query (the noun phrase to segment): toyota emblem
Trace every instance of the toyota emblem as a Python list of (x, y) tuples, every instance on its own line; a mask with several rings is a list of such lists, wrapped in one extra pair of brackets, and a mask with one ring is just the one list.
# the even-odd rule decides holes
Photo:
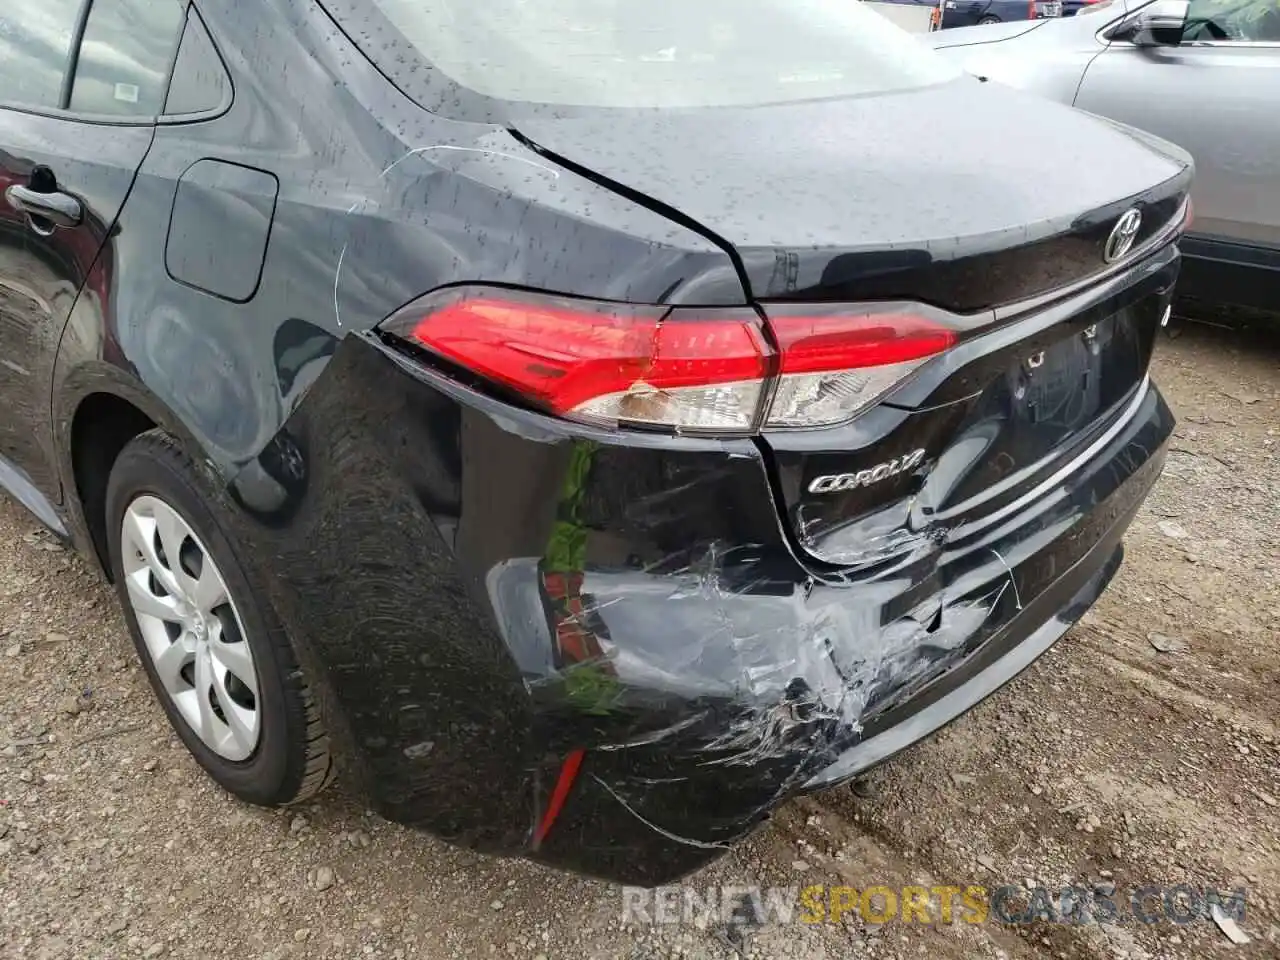
[(1133, 246), (1141, 226), (1142, 216), (1140, 211), (1135, 208), (1131, 208), (1118, 219), (1109, 236), (1104, 247), (1103, 256), (1105, 262), (1110, 263), (1119, 260), (1129, 253)]

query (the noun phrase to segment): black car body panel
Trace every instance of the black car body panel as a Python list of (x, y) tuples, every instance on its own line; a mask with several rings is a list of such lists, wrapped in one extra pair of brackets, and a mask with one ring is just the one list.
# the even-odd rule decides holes
[[(143, 418), (173, 433), (233, 499), (235, 535), (268, 580), (272, 601), (317, 689), (349, 775), (386, 815), (466, 844), (625, 881), (661, 883), (706, 863), (790, 795), (847, 777), (970, 707), (1062, 634), (1114, 574), (1124, 528), (1157, 477), (1173, 421), (1145, 367), (1178, 270), (1176, 236), (1191, 165), (1095, 121), (969, 80), (887, 97), (685, 115), (456, 116), (426, 111), (396, 88), (313, 3), (203, 1), (187, 28), (212, 34), (183, 42), (200, 75), (183, 79), (180, 115), (125, 128), (34, 118), (101, 133), (94, 163), (66, 162), (22, 141), (9, 176), (47, 161), (101, 223), (39, 261), (61, 295), (80, 291), (66, 318), (39, 316), (39, 339), (11, 346), (36, 376), (2, 381), (13, 420), (36, 444), (0, 450), (92, 557), (104, 550), (93, 431)], [(771, 309), (781, 301), (910, 298), (953, 312), (962, 341), (847, 426), (723, 437), (605, 429), (546, 415), (446, 366), (378, 325), (425, 292), (476, 283), (617, 302)], [(926, 453), (872, 495), (808, 496), (815, 477), (855, 472), (918, 450)], [(1134, 206), (1145, 212), (1136, 254), (1107, 273), (1100, 254), (1117, 215)], [(1107, 177), (1069, 178), (1036, 161), (1052, 143), (1055, 154), (1113, 158)], [(1074, 377), (1093, 386), (1076, 418), (1033, 417)], [(1052, 353), (1054, 381), (1017, 394), (1027, 355)], [(0, 105), (0, 148), (12, 152), (27, 120)], [(577, 775), (553, 829), (540, 829), (567, 768)], [(35, 243), (18, 226), (0, 220), (4, 257)], [(201, 232), (212, 222), (229, 248), (226, 274), (203, 260), (222, 254)]]
[[(4, 275), (0, 308), (9, 322), (0, 323), (0, 347), (7, 362), (4, 378), (0, 378), (0, 403), (15, 413), (0, 429), (0, 453), (26, 482), (27, 496), (22, 499), (48, 523), (52, 517), (49, 506), (63, 499), (58, 486), (47, 399), (58, 342), (79, 290), (91, 297), (106, 295), (113, 250), (103, 245), (131, 189), (134, 173), (149, 149), (153, 134), (151, 127), (92, 127), (86, 137), (81, 125), (65, 119), (14, 112), (8, 117), (0, 153), (0, 195), (32, 184), (73, 195), (81, 209), (79, 226), (56, 230), (42, 223), (38, 234), (9, 203), (0, 203), (0, 274)], [(50, 147), (55, 144), (74, 148), (56, 153)]]

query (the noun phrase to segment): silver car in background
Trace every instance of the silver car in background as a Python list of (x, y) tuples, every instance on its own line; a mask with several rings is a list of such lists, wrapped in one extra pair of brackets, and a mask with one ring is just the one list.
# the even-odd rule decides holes
[[(1185, 256), (1180, 293), (1209, 301), (1280, 311), (1280, 0), (1113, 0), (1088, 6), (1072, 18), (966, 28), (931, 34), (925, 39), (976, 75), (1018, 87), (1155, 134), (1188, 150), (1195, 157), (1194, 223), (1182, 246)], [(1082, 179), (1099, 173), (1086, 167), (1078, 170)]]

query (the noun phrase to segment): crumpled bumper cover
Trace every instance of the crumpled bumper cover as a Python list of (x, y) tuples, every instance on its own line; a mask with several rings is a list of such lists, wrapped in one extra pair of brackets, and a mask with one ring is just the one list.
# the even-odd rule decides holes
[[(1122, 533), (1158, 476), (1173, 418), (1154, 387), (1144, 384), (1123, 424), (1044, 499), (1002, 523), (991, 542), (949, 571), (944, 554), (858, 579), (804, 566), (781, 529), (763, 455), (754, 442), (598, 433), (511, 408), (419, 368), (371, 337), (350, 336), (269, 450), (232, 486), (257, 555), (275, 573), (272, 598), (314, 677), (349, 770), (383, 814), (478, 849), (514, 854), (622, 882), (661, 884), (700, 867), (761, 822), (787, 797), (850, 777), (954, 718), (1026, 666), (1088, 608), (1116, 570)], [(566, 789), (565, 760), (581, 756)]]

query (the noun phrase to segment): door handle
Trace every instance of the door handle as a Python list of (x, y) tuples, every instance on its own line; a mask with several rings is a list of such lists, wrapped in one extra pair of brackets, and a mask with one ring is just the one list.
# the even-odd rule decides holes
[[(83, 209), (79, 200), (72, 196), (62, 192), (42, 193), (20, 185), (10, 185), (4, 193), (10, 207), (31, 217), (41, 218), (57, 227), (70, 228), (80, 225), (83, 218)], [(36, 230), (40, 232), (40, 225), (36, 224)]]

